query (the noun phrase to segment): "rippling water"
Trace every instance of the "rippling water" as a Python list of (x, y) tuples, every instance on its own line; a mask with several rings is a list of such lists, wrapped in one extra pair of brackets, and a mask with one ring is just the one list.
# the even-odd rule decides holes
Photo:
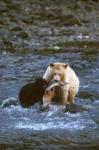
[(88, 111), (87, 111), (80, 113), (72, 114), (68, 112), (66, 113), (65, 114), (61, 107), (55, 106), (51, 106), (50, 111), (46, 112), (39, 112), (35, 107), (31, 109), (23, 109), (19, 106), (14, 107), (10, 108), (6, 108), (0, 111), (2, 123), (0, 125), (0, 134), (1, 132), (0, 140), (3, 144), (4, 142), (5, 147), (11, 147), (18, 148), (26, 146), (25, 148), (31, 148), (44, 149), (44, 147), (48, 148), (48, 149), (57, 147), (57, 149), (64, 148), (62, 149), (71, 148), (76, 148), (81, 147), (81, 148), (85, 147), (98, 146), (99, 136), (99, 121), (98, 116), (97, 116), (99, 112), (98, 107), (99, 109), (99, 101), (93, 102), (93, 106), (92, 108), (92, 103), (90, 102), (87, 104), (81, 104), (88, 108)]
[[(4, 108), (0, 108), (0, 150), (45, 150), (98, 150), (99, 148), (99, 49), (98, 10), (98, 3), (97, 1), (89, 3), (82, 2), (72, 3), (70, 4), (67, 2), (59, 7), (59, 1), (48, 4), (48, 0), (44, 3), (39, 1), (23, 1), (25, 2), (13, 0), (13, 2), (7, 1), (1, 1), (0, 9), (2, 18), (0, 21), (0, 88), (0, 106), (6, 100), (14, 100), (18, 101), (18, 94), (21, 87), (28, 82), (34, 81), (35, 77), (43, 75), (49, 63), (57, 61), (69, 63), (76, 72), (80, 80), (80, 87), (79, 92), (75, 100), (75, 102), (87, 110), (75, 113), (65, 112), (61, 106), (51, 105), (49, 111), (45, 112), (40, 112), (37, 106), (33, 106), (32, 108), (26, 109), (21, 108), (20, 103), (16, 106), (11, 105), (11, 106)], [(73, 14), (72, 11), (76, 14), (78, 13), (78, 17)]]
[(99, 88), (98, 90), (99, 85), (98, 80), (99, 70), (98, 66), (99, 62), (98, 57), (99, 53), (97, 53), (95, 60), (90, 59), (91, 55), (86, 55), (82, 54), (83, 52), (79, 50), (79, 52), (63, 53), (45, 56), (37, 55), (29, 55), (31, 54), (26, 55), (6, 54), (0, 54), (1, 60), (0, 58), (1, 65), (0, 70), (1, 68), (0, 75), (1, 76), (0, 83), (0, 96), (1, 102), (7, 99), (14, 99), (18, 100), (18, 93), (21, 87), (26, 83), (33, 80), (37, 76), (43, 75), (44, 72), (49, 63), (53, 61), (66, 61), (71, 64), (71, 65), (76, 71), (79, 77), (80, 81), (80, 90), (78, 95), (76, 98), (76, 103), (86, 108), (86, 111), (76, 113), (72, 114), (68, 112), (64, 112), (62, 107), (56, 106), (52, 106), (48, 112), (40, 112), (38, 108), (34, 106), (30, 109), (23, 109), (20, 105), (4, 108), (0, 108), (0, 145), (2, 149), (8, 149), (6, 148), (17, 149), (60, 149), (75, 149), (96, 149), (98, 150), (99, 146), (99, 115), (98, 117), (99, 111)]

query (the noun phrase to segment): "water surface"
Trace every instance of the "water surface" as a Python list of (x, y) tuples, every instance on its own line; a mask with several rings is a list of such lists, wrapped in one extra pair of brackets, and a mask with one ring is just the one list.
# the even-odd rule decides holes
[(22, 149), (31, 150), (55, 150), (53, 149), (62, 150), (99, 150), (99, 77), (99, 31), (98, 24), (99, 26), (98, 13), (98, 1), (93, 1), (89, 2), (80, 1), (76, 3), (72, 2), (72, 3), (62, 1), (62, 5), (60, 6), (58, 1), (54, 2), (44, 1), (45, 2), (37, 1), (19, 1), (13, 0), (13, 2), (7, 1), (1, 1), (0, 9), (2, 20), (0, 20), (0, 91), (0, 105), (6, 100), (18, 100), (18, 94), (21, 87), (28, 82), (34, 81), (36, 77), (42, 76), (46, 70), (47, 66), (52, 62), (56, 62), (56, 61), (68, 63), (74, 69), (78, 76), (80, 81), (80, 87), (79, 92), (75, 100), (75, 102), (85, 108), (86, 111), (74, 113), (64, 112), (62, 106), (51, 106), (49, 112), (40, 112), (37, 106), (27, 109), (22, 108), (19, 103), (17, 106), (12, 106), (5, 108), (0, 108), (0, 150), (24, 150)]

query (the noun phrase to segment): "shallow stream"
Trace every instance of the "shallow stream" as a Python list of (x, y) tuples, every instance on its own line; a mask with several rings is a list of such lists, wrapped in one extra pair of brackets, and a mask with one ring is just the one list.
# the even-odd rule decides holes
[[(79, 21), (71, 17), (73, 21), (69, 21), (61, 20), (62, 14), (66, 15), (65, 11), (60, 14), (58, 19), (55, 15), (58, 11), (68, 9), (68, 13), (72, 13), (73, 9), (71, 4), (67, 3), (65, 8), (64, 2), (60, 9), (57, 0), (57, 4), (47, 4), (39, 1), (25, 0), (23, 5), (22, 1), (17, 1), (9, 2), (5, 0), (0, 2), (1, 3), (0, 7), (2, 19), (0, 23), (0, 85), (0, 106), (6, 99), (13, 100), (13, 99), (18, 100), (18, 94), (21, 87), (28, 82), (32, 82), (35, 78), (44, 74), (49, 63), (58, 61), (63, 62), (69, 63), (71, 67), (75, 70), (80, 80), (80, 87), (79, 92), (75, 100), (76, 103), (81, 105), (82, 107), (86, 108), (86, 111), (74, 113), (64, 112), (61, 106), (51, 106), (49, 112), (40, 112), (35, 106), (31, 108), (27, 109), (22, 108), (20, 105), (3, 108), (0, 108), (0, 150), (70, 150), (99, 150), (99, 34), (97, 18), (93, 24), (89, 22), (84, 23), (80, 17)], [(86, 21), (89, 14), (90, 18), (94, 18), (94, 13), (98, 15), (97, 6), (98, 2), (93, 2), (92, 0), (93, 4), (88, 5), (90, 9), (93, 8), (89, 12), (84, 11), (82, 16), (78, 16), (83, 18), (86, 13)], [(80, 14), (80, 3), (77, 3), (78, 8), (76, 11)], [(94, 4), (97, 11), (93, 13)], [(40, 15), (39, 10), (41, 13)]]

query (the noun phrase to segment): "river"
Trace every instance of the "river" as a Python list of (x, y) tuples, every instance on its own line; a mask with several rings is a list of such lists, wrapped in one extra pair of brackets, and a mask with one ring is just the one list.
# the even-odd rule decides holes
[(35, 105), (31, 108), (22, 108), (19, 103), (17, 106), (12, 106), (4, 108), (0, 108), (0, 150), (71, 150), (99, 150), (99, 33), (98, 8), (99, 2), (97, 1), (89, 3), (81, 0), (76, 3), (72, 0), (72, 4), (67, 1), (62, 0), (62, 3), (59, 8), (60, 2), (57, 0), (49, 3), (49, 0), (45, 0), (44, 2), (32, 0), (16, 1), (17, 0), (9, 1), (0, 1), (1, 20), (0, 21), (0, 106), (6, 100), (18, 100), (18, 95), (21, 88), (26, 83), (34, 81), (36, 77), (42, 76), (46, 70), (47, 66), (52, 62), (56, 62), (56, 61), (68, 63), (74, 69), (78, 76), (80, 81), (80, 88), (75, 100), (76, 104), (79, 104), (86, 109), (86, 111), (74, 113), (64, 112), (61, 106), (53, 105), (51, 106), (49, 111), (45, 112), (41, 112)]

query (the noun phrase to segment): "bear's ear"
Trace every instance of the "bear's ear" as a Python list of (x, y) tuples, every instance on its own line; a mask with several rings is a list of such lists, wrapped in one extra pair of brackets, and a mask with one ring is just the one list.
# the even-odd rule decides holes
[(50, 67), (53, 67), (55, 65), (52, 63), (51, 62)]
[(68, 64), (65, 64), (63, 65), (65, 69), (68, 67)]

